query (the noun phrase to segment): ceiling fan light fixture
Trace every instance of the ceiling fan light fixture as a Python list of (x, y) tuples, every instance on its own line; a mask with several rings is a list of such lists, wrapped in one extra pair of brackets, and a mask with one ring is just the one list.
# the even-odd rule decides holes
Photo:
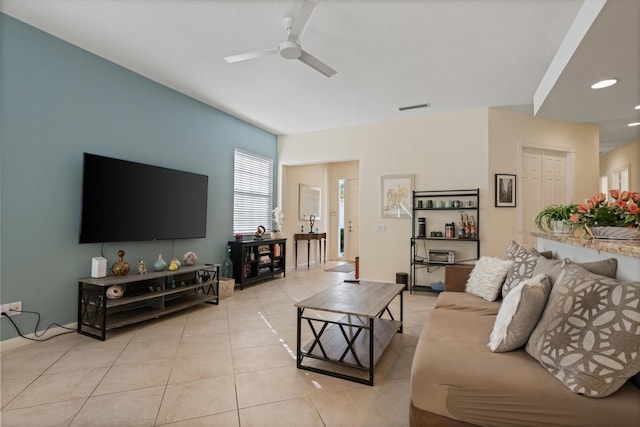
[(279, 51), (281, 56), (286, 59), (298, 59), (301, 55), (301, 49), (299, 45), (294, 42), (288, 41), (283, 41), (279, 46)]
[(618, 78), (610, 78), (612, 79), (608, 79), (602, 80), (591, 85), (592, 90), (593, 89), (599, 89), (606, 88), (612, 86), (616, 84), (620, 81)]

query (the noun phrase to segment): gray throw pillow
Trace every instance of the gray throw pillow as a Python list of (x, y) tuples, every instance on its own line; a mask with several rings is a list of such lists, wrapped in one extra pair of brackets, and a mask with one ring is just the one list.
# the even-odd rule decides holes
[(605, 397), (619, 389), (627, 380), (640, 371), (640, 282), (624, 282), (591, 273), (575, 264), (566, 263), (551, 291), (548, 302), (541, 319), (531, 335), (526, 346), (526, 352), (536, 359), (553, 375), (573, 392), (591, 397)]
[(501, 303), (490, 338), (488, 346), (492, 352), (505, 352), (517, 349), (525, 345), (531, 333), (536, 326), (544, 310), (551, 287), (548, 277), (542, 274), (522, 281), (511, 290)]
[(536, 250), (532, 248), (526, 249), (515, 242), (512, 243), (508, 249), (506, 259), (513, 261), (513, 264), (508, 273), (502, 288), (502, 297), (505, 298), (510, 290), (521, 282), (534, 276), (534, 268), (536, 267), (540, 253)]
[(533, 272), (533, 275), (544, 274), (548, 276), (553, 286), (558, 278), (564, 266), (570, 264), (574, 264), (583, 268), (592, 273), (611, 278), (615, 278), (617, 267), (617, 258), (611, 258), (598, 261), (583, 263), (574, 263), (569, 259), (567, 258), (563, 260), (547, 259), (543, 257), (539, 257)]

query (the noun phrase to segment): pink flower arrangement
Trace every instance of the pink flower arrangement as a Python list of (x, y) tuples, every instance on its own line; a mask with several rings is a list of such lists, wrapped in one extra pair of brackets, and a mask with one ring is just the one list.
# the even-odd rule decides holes
[(574, 224), (589, 227), (607, 226), (624, 227), (634, 227), (636, 228), (640, 226), (640, 192), (634, 192), (615, 190), (610, 190), (609, 193), (611, 200), (607, 201), (607, 196), (603, 193), (599, 193), (578, 206), (578, 212), (571, 215), (570, 219)]

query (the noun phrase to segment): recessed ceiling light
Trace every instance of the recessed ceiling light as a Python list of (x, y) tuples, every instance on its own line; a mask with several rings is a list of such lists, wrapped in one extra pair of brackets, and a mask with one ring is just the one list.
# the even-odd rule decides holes
[(634, 123), (629, 123), (628, 125), (629, 127), (640, 126), (640, 122), (632, 122)]
[(609, 87), (614, 85), (619, 82), (619, 79), (615, 78), (613, 79), (606, 79), (593, 84), (591, 87), (593, 89), (599, 89)]
[(635, 106), (635, 110), (636, 109), (640, 110), (640, 105), (636, 105), (638, 106)]

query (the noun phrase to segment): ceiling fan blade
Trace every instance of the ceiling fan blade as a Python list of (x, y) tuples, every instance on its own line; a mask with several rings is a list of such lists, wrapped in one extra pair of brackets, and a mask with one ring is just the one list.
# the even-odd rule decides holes
[(231, 63), (249, 60), (262, 57), (271, 55), (278, 54), (279, 50), (277, 48), (273, 49), (270, 49), (241, 54), (224, 57), (224, 60), (229, 63)]
[(299, 58), (297, 59), (299, 60), (323, 74), (327, 77), (331, 77), (338, 72), (324, 63), (307, 52), (302, 50)]
[(306, 27), (312, 14), (317, 6), (317, 4), (313, 2), (308, 0), (304, 0), (293, 22), (290, 30), (289, 35), (287, 40), (295, 42), (300, 38), (300, 36)]

